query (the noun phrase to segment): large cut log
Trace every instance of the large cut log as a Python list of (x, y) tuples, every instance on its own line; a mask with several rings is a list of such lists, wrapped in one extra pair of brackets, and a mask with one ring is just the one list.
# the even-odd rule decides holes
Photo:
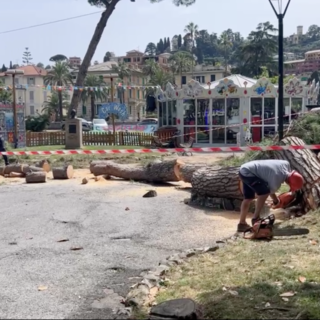
[(33, 166), (24, 166), (23, 168), (23, 172), (25, 175), (32, 172), (42, 172), (46, 171), (41, 167)]
[(25, 174), (22, 173), (10, 172), (9, 175), (5, 175), (11, 178), (25, 177)]
[[(273, 151), (275, 158), (289, 161), (292, 169), (300, 173), (304, 178), (305, 184), (302, 190), (303, 194), (303, 203), (300, 205), (305, 213), (311, 210), (317, 209), (320, 205), (320, 162), (316, 155), (310, 150), (306, 149), (300, 150), (285, 150)], [(300, 145), (302, 146), (306, 144), (299, 138), (295, 137), (286, 137), (281, 141), (280, 145)]]
[(71, 165), (67, 165), (63, 167), (53, 168), (52, 171), (53, 175), (53, 179), (71, 179), (73, 176), (73, 166)]
[(11, 164), (7, 166), (4, 169), (3, 173), (4, 175), (8, 175), (12, 172), (20, 173), (24, 173), (24, 169), (25, 165), (19, 164)]
[(93, 174), (96, 176), (101, 175), (112, 176), (124, 179), (125, 180), (146, 181), (149, 182), (170, 182), (179, 181), (179, 179), (176, 175), (175, 171), (175, 167), (177, 164), (177, 160), (161, 161), (160, 160), (152, 162), (145, 166), (141, 166), (121, 164), (114, 163), (113, 161), (109, 161), (105, 164), (98, 164), (92, 167)]
[(0, 166), (0, 175), (3, 176), (4, 176), (5, 167), (7, 166)]
[(215, 198), (240, 199), (238, 200), (244, 199), (241, 192), (239, 176), (239, 167), (223, 167), (215, 166), (213, 167), (208, 167), (200, 169), (194, 172), (192, 178), (191, 182), (192, 186), (192, 195), (197, 196)]
[(51, 167), (49, 162), (47, 161), (49, 160), (44, 159), (40, 161), (35, 164), (35, 168), (36, 167), (43, 169), (43, 171), (46, 171), (47, 173), (51, 171)]
[(35, 172), (27, 173), (26, 178), (26, 183), (42, 183), (46, 182), (46, 175), (47, 175), (45, 171), (41, 171), (43, 172)]

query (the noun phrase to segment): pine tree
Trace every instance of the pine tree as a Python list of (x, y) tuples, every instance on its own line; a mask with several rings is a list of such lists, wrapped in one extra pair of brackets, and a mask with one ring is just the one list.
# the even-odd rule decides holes
[(6, 65), (5, 67), (4, 63), (1, 69), (1, 72), (6, 72), (7, 70)]
[(182, 46), (182, 38), (181, 34), (179, 34), (178, 39), (178, 48), (181, 48)]
[(12, 61), (10, 61), (10, 67), (8, 68), (13, 69)]
[(171, 44), (169, 36), (167, 39), (167, 45), (166, 49), (169, 51), (171, 51)]
[(23, 55), (22, 59), (23, 63), (28, 65), (30, 64), (32, 59), (33, 59), (31, 55), (31, 51), (30, 53), (28, 46), (27, 48), (26, 46), (25, 51), (23, 54)]
[(159, 44), (159, 49), (160, 53), (163, 53), (164, 51), (164, 43), (162, 39), (160, 39)]

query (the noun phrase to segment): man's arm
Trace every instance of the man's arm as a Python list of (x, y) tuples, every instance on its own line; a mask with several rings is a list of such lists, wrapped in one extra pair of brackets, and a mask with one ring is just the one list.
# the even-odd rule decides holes
[(279, 200), (280, 201), (278, 197), (277, 198), (276, 194), (270, 194), (271, 199), (273, 200), (273, 204), (275, 205), (279, 204)]

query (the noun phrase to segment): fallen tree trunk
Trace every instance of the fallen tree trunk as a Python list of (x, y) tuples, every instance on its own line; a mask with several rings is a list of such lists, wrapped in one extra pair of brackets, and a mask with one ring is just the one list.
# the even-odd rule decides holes
[(67, 165), (63, 167), (53, 168), (52, 171), (53, 175), (53, 179), (71, 179), (73, 176), (73, 166), (71, 165)]
[[(305, 181), (304, 186), (302, 190), (303, 194), (303, 202), (301, 206), (304, 213), (308, 212), (309, 210), (313, 210), (317, 209), (320, 205), (320, 162), (316, 155), (310, 150), (306, 149), (300, 150), (285, 150), (273, 151), (275, 158), (278, 159), (287, 160), (290, 164), (292, 169), (300, 173), (303, 177)], [(299, 138), (295, 137), (286, 137), (281, 141), (280, 145), (305, 145), (304, 141)]]
[(11, 178), (25, 177), (25, 174), (21, 173), (14, 172), (10, 172), (9, 175), (6, 175)]
[(92, 173), (96, 176), (101, 175), (112, 176), (124, 179), (125, 180), (146, 181), (149, 182), (170, 182), (179, 181), (179, 179), (176, 175), (175, 171), (175, 167), (177, 164), (177, 160), (162, 161), (158, 160), (150, 163), (145, 166), (128, 165), (124, 164), (118, 164), (112, 161), (108, 161), (103, 164), (97, 164), (92, 167)]
[(46, 182), (46, 175), (47, 175), (45, 171), (41, 171), (43, 172), (35, 172), (27, 173), (26, 178), (26, 183), (42, 183)]
[(191, 183), (194, 172), (200, 169), (205, 168), (208, 166), (205, 164), (186, 164), (183, 162), (179, 160), (178, 159), (174, 168), (175, 172), (175, 173), (179, 180), (182, 181), (189, 183)]
[(93, 173), (93, 168), (97, 165), (105, 165), (109, 162), (106, 160), (93, 160), (95, 161), (91, 161), (90, 164), (90, 172)]

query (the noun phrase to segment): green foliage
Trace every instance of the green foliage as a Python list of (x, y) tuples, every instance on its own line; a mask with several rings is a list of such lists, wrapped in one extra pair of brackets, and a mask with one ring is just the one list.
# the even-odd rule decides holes
[(6, 89), (2, 88), (4, 85), (0, 80), (0, 102), (7, 102), (11, 103), (12, 101), (12, 91), (4, 90)]
[(26, 120), (26, 130), (29, 131), (36, 132), (40, 132), (44, 130), (47, 126), (49, 123), (49, 117), (46, 115), (41, 115), (37, 116), (28, 116)]
[(23, 63), (28, 65), (29, 64), (30, 64), (33, 59), (28, 47), (27, 48), (26, 46), (25, 51), (23, 54), (22, 61)]
[(65, 55), (59, 54), (53, 56), (48, 60), (54, 62), (63, 61), (67, 61), (68, 59)]

